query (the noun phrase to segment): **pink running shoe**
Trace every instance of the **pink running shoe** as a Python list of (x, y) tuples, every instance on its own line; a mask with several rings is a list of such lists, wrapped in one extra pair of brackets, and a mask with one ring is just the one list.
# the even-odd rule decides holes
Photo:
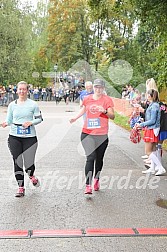
[(92, 189), (91, 185), (86, 185), (85, 192), (83, 193), (88, 194), (92, 194)]
[(100, 184), (98, 179), (94, 179), (94, 190), (97, 191), (100, 189)]
[(35, 177), (35, 176), (31, 176), (29, 177), (33, 185), (33, 186), (38, 187), (40, 186), (40, 182), (39, 182), (38, 178)]
[(15, 197), (24, 197), (25, 193), (25, 191), (24, 187), (19, 187), (19, 188), (16, 194), (15, 193)]

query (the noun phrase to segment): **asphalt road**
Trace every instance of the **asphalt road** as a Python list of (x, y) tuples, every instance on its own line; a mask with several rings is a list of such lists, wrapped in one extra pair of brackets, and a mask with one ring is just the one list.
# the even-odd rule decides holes
[[(78, 104), (63, 105), (64, 103), (57, 105), (53, 102), (38, 102), (42, 112), (44, 120), (40, 125), (36, 126), (37, 133), (39, 141), (39, 145), (36, 157), (36, 175), (40, 178), (41, 186), (38, 188), (33, 188), (26, 176), (26, 193), (25, 197), (20, 199), (13, 197), (17, 188), (13, 173), (13, 167), (12, 160), (7, 145), (7, 139), (10, 128), (0, 128), (0, 148), (1, 152), (0, 167), (0, 198), (1, 202), (0, 207), (0, 230), (32, 230), (68, 230), (107, 229), (114, 228), (118, 229), (159, 228), (166, 228), (167, 213), (167, 209), (157, 206), (156, 201), (159, 199), (167, 199), (167, 176), (156, 177), (152, 175), (143, 175), (142, 171), (144, 168), (141, 157), (144, 153), (144, 144), (142, 140), (139, 144), (132, 144), (129, 139), (129, 132), (117, 126), (111, 121), (109, 135), (110, 142), (104, 160), (104, 167), (101, 176), (101, 190), (95, 193), (90, 197), (84, 196), (84, 168), (85, 158), (83, 150), (80, 143), (80, 135), (82, 124), (82, 118), (74, 124), (70, 125), (69, 120), (79, 109)], [(159, 236), (155, 235), (143, 236), (136, 236), (132, 235), (126, 236), (107, 236), (99, 237), (95, 235), (91, 237), (84, 235), (80, 237), (67, 237), (46, 238), (42, 237), (38, 237), (11, 239), (5, 239), (0, 236), (0, 252), (30, 251), (44, 252), (57, 251), (61, 252), (70, 251), (83, 251), (100, 252), (104, 251), (115, 252), (125, 251), (129, 252), (134, 251), (155, 251), (166, 252), (167, 242), (167, 236)], [(1, 123), (5, 119), (6, 108), (0, 107), (0, 119)], [(167, 169), (167, 153), (165, 153), (163, 159), (163, 164)]]

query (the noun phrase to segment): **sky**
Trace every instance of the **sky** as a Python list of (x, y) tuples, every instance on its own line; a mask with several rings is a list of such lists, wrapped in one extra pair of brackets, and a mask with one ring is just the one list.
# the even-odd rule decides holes
[(27, 2), (32, 4), (32, 5), (36, 7), (37, 3), (39, 0), (20, 0), (20, 1), (23, 5), (27, 3)]
[[(21, 2), (23, 6), (28, 2), (29, 3), (31, 3), (32, 7), (33, 5), (35, 9), (37, 7), (37, 3), (41, 0), (20, 0), (20, 2)], [(48, 2), (48, 0), (43, 0), (44, 3)]]
[(20, 0), (20, 2), (23, 8), (26, 4), (27, 3), (31, 4), (34, 8), (35, 10), (37, 6), (37, 2), (40, 0)]

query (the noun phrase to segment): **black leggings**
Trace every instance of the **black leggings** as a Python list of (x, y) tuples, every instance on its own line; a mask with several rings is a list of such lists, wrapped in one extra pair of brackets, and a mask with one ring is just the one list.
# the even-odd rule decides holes
[(85, 170), (86, 182), (87, 185), (91, 185), (93, 175), (94, 171), (94, 163), (95, 165), (95, 172), (94, 177), (98, 179), (99, 179), (100, 173), (102, 169), (103, 165), (103, 160), (106, 148), (107, 148), (109, 140), (107, 135), (90, 135), (85, 133), (81, 133), (81, 140), (84, 150), (85, 150), (86, 158)]
[(29, 176), (33, 176), (35, 169), (34, 160), (35, 162), (35, 157), (37, 146), (37, 137), (35, 137), (23, 138), (10, 135), (9, 136), (8, 141), (8, 145), (11, 153), (13, 157), (14, 167), (15, 179), (16, 177), (17, 182), (20, 187), (24, 186), (24, 178), (23, 163), (24, 161), (25, 170), (26, 174), (27, 172)]

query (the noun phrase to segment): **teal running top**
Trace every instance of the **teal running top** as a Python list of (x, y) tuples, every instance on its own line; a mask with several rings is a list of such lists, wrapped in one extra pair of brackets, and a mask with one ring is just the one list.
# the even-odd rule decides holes
[[(24, 103), (20, 104), (17, 104), (17, 100), (14, 101), (9, 104), (7, 114), (6, 120), (7, 124), (11, 126), (9, 134), (13, 136), (22, 137), (32, 137), (36, 136), (36, 131), (34, 125), (36, 125), (42, 122), (42, 118), (41, 113), (38, 106), (36, 102), (30, 99), (27, 99)], [(21, 125), (25, 122), (29, 122), (28, 121), (32, 122), (32, 126), (27, 127), (29, 128), (25, 128)]]

